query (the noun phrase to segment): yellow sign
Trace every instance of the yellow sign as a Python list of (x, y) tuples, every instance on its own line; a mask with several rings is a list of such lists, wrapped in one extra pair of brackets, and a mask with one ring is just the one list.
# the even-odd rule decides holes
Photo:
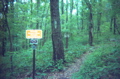
[(42, 30), (26, 30), (26, 38), (29, 39), (34, 39), (32, 38), (38, 39), (42, 38)]

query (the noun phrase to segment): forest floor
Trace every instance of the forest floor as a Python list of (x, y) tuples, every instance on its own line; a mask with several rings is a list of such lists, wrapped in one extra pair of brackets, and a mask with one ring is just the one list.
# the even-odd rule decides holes
[[(95, 51), (95, 50), (100, 48), (102, 46), (98, 45), (97, 46), (93, 46), (88, 49), (82, 56), (74, 60), (74, 63), (70, 63), (68, 67), (64, 70), (60, 72), (57, 72), (49, 73), (46, 78), (43, 79), (73, 79), (71, 78), (73, 74), (79, 71), (81, 66), (84, 62), (86, 58), (86, 56), (87, 56), (91, 53)], [(109, 43), (109, 45), (115, 45), (114, 41), (113, 43)]]
[(85, 58), (88, 54), (90, 52), (88, 52), (84, 53), (80, 58), (75, 59), (74, 63), (70, 64), (68, 68), (67, 68), (63, 71), (59, 72), (55, 72), (48, 74), (47, 78), (45, 79), (71, 79), (72, 74), (79, 71), (80, 67), (83, 62)]
[[(35, 79), (73, 79), (71, 78), (72, 76), (72, 75), (80, 70), (81, 64), (83, 64), (86, 57), (88, 55), (93, 52), (96, 48), (100, 48), (97, 46), (93, 46), (91, 47), (87, 50), (87, 51), (83, 53), (84, 54), (79, 57), (80, 58), (73, 59), (75, 60), (71, 63), (68, 63), (68, 66), (64, 67), (65, 68), (61, 71), (58, 71), (47, 73), (47, 75), (42, 77), (43, 78), (40, 78), (40, 75), (36, 75)], [(19, 77), (16, 79), (28, 79), (28, 77)], [(29, 78), (31, 79), (32, 78), (32, 74), (30, 74)]]
[[(87, 51), (82, 54), (84, 55), (82, 55), (78, 58), (74, 59), (74, 62), (72, 63), (68, 63), (68, 66), (66, 67), (61, 71), (57, 71), (49, 73), (46, 74), (48, 75), (41, 77), (43, 78), (39, 78), (40, 75), (36, 75), (38, 76), (34, 79), (74, 79), (72, 78), (71, 78), (73, 74), (79, 71), (80, 69), (80, 68), (84, 62), (87, 56), (91, 53), (95, 51), (95, 50), (100, 48), (102, 46), (98, 45), (94, 45), (96, 46), (92, 46), (86, 50)], [(115, 43), (109, 43), (109, 45), (115, 45)], [(17, 78), (20, 79), (27, 79), (25, 78)], [(33, 75), (29, 76), (32, 77), (32, 76)], [(106, 45), (108, 44), (103, 44)]]
[[(85, 62), (84, 61), (87, 55), (90, 55), (88, 54), (92, 51), (88, 50), (90, 51), (85, 52), (81, 57), (74, 60), (74, 63), (70, 63), (68, 67), (64, 70), (60, 72), (57, 72), (49, 73), (46, 78), (43, 79), (71, 79), (71, 77), (73, 74), (74, 73), (78, 72), (80, 69), (81, 64)], [(94, 48), (93, 46), (92, 48)]]
[[(42, 76), (37, 74), (35, 78), (36, 79), (73, 79), (71, 78), (72, 76), (72, 75), (80, 70), (80, 68), (84, 62), (86, 58), (86, 56), (87, 56), (91, 53), (95, 51), (95, 50), (100, 48), (102, 46), (100, 45), (94, 45), (96, 46), (92, 46), (86, 50), (87, 51), (83, 53), (79, 58), (75, 58), (74, 61), (75, 62), (69, 63), (68, 62), (68, 66), (65, 66), (63, 70), (58, 72), (58, 71), (47, 73), (47, 75), (46, 75), (41, 78), (39, 77)], [(31, 79), (32, 77), (32, 72), (29, 73), (31, 74), (26, 73), (26, 74), (23, 75), (25, 76), (17, 76), (17, 78), (15, 79)], [(109, 45), (113, 45), (116, 43), (109, 43)]]

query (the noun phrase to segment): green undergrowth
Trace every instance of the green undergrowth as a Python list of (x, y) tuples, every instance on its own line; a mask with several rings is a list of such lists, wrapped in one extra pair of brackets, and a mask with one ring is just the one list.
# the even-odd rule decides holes
[[(65, 66), (69, 63), (74, 62), (73, 60), (76, 58), (80, 58), (80, 57), (83, 53), (84, 52), (85, 52), (88, 47), (89, 46), (85, 46), (81, 44), (76, 43), (72, 43), (70, 44), (68, 49), (65, 49), (65, 59), (67, 63), (63, 64), (62, 63), (61, 61), (58, 61), (57, 64), (53, 64), (52, 56), (53, 56), (52, 50), (52, 46), (51, 41), (49, 41), (45, 43), (43, 47), (39, 48), (36, 49), (36, 66), (35, 70), (36, 68), (36, 74), (40, 77), (48, 75), (46, 74), (48, 73), (56, 71), (60, 71), (64, 69)], [(1, 73), (0, 76), (2, 79), (7, 79), (11, 78), (13, 79), (17, 77), (24, 78), (25, 76), (28, 77), (32, 76), (33, 61), (32, 57), (33, 59), (33, 49), (31, 48), (27, 49), (29, 50), (24, 50), (11, 52), (7, 52), (5, 57), (2, 57), (2, 61), (4, 60), (5, 61), (0, 63), (0, 65), (2, 68), (0, 70)], [(12, 57), (12, 62), (11, 60)]]
[(88, 37), (88, 36), (81, 33), (80, 35), (75, 36), (75, 38), (69, 38), (69, 46), (66, 50), (65, 48), (65, 55), (66, 61), (70, 63), (70, 62), (74, 62), (74, 59), (79, 58), (83, 55), (82, 54), (86, 52), (90, 46), (88, 44), (88, 39), (87, 41)]
[(75, 57), (76, 58), (80, 58), (83, 53), (85, 53), (85, 52), (88, 48), (90, 46), (85, 46), (81, 44), (78, 45), (77, 43), (76, 46), (75, 44), (72, 48), (72, 46), (68, 48), (66, 52), (65, 53), (65, 57), (67, 62), (74, 62)]
[(109, 44), (102, 44), (93, 52), (88, 55), (87, 56), (84, 61), (84, 62), (81, 66), (79, 72), (73, 74), (72, 78), (75, 79), (120, 79), (120, 45), (118, 44), (111, 43)]

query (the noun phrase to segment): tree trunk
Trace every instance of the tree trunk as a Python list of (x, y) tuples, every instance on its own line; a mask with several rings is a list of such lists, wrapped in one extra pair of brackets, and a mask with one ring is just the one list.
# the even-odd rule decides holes
[[(68, 21), (68, 0), (66, 0), (67, 5), (66, 6), (66, 24)], [(66, 37), (66, 50), (68, 47), (69, 38), (67, 37)], [(70, 17), (72, 17), (72, 13), (70, 13)], [(68, 29), (68, 26), (66, 26), (66, 29)], [(72, 9), (69, 11), (72, 12)], [(68, 34), (68, 32), (65, 33)]]
[[(37, 0), (37, 16), (39, 16), (39, 12), (40, 0)], [(37, 18), (36, 29), (39, 29), (39, 20)]]
[(92, 46), (93, 46), (93, 32), (92, 34), (93, 30), (93, 21), (92, 8), (91, 2), (89, 0), (85, 0), (86, 3), (88, 7), (89, 11), (89, 45)]
[(98, 13), (97, 19), (98, 23), (97, 21), (97, 27), (98, 25), (97, 31), (100, 32), (100, 28), (101, 22), (101, 13)]
[[(2, 19), (3, 24), (1, 25), (3, 29), (5, 35), (8, 27), (8, 23), (7, 23), (7, 13), (8, 13), (8, 0), (2, 0), (2, 6), (3, 8), (1, 13), (3, 14), (3, 19)], [(6, 50), (6, 36), (5, 36), (2, 38), (2, 54), (4, 56)], [(10, 40), (10, 41), (12, 41)], [(10, 43), (11, 43), (11, 42)]]
[(33, 25), (32, 21), (33, 9), (33, 1), (31, 0), (30, 4), (31, 2), (30, 9), (30, 14), (31, 12), (30, 16), (31, 14), (30, 21), (31, 19), (30, 24), (31, 22), (30, 27), (34, 26)]
[(77, 11), (76, 17), (77, 21), (77, 27), (79, 30), (79, 19), (78, 16), (79, 18), (78, 13), (79, 13), (78, 6), (78, 0), (77, 1), (76, 5)]
[(69, 37), (66, 37), (66, 48), (67, 50), (68, 46)]
[[(65, 14), (64, 13), (64, 4), (63, 0), (61, 2), (61, 15)], [(64, 24), (64, 19), (62, 19), (61, 22), (61, 24)]]
[[(102, 13), (100, 8), (97, 15), (97, 26), (98, 26), (97, 30), (97, 34), (101, 33), (100, 32), (101, 19)], [(99, 2), (99, 8), (102, 7), (101, 0)]]
[(93, 41), (93, 32), (92, 34), (93, 30), (93, 24), (92, 17), (93, 19), (92, 12), (90, 9), (89, 20), (90, 21), (89, 28), (89, 45), (92, 46), (93, 44), (92, 45)]
[(2, 41), (2, 56), (4, 56), (5, 52), (5, 38), (3, 38)]
[[(84, 10), (82, 8), (81, 17), (82, 17), (81, 20), (81, 26), (82, 24), (81, 30), (85, 29), (84, 28), (84, 20), (83, 22), (84, 18), (83, 20), (84, 14)], [(82, 6), (84, 6), (83, 1), (82, 2)]]
[[(8, 29), (9, 36), (10, 46), (10, 51), (14, 51), (13, 44), (13, 40), (15, 39), (12, 39), (12, 35), (9, 25), (8, 27), (7, 16), (6, 14), (6, 25)], [(12, 20), (11, 18), (11, 20), (13, 28), (14, 26), (14, 0), (11, 0), (10, 3), (10, 10), (12, 14), (11, 15)]]
[(110, 32), (112, 32), (113, 22), (113, 18), (111, 18), (110, 27)]
[(70, 18), (72, 18), (72, 14), (73, 8), (73, 0), (70, 0), (70, 5), (71, 3), (70, 8)]
[(114, 22), (114, 34), (116, 34), (116, 18), (115, 17), (113, 18)]
[(59, 0), (50, 0), (50, 5), (51, 15), (51, 19), (52, 33), (52, 37), (53, 51), (53, 59), (55, 62), (56, 64), (56, 60), (57, 61), (62, 59), (64, 63), (64, 51), (62, 39), (61, 30), (60, 20), (59, 9)]
[(66, 24), (68, 21), (68, 0), (66, 0)]
[(116, 16), (113, 18), (114, 22), (114, 33), (115, 35), (117, 31), (119, 35), (120, 33), (119, 29), (117, 25), (117, 23), (116, 19), (117, 21), (116, 17)]

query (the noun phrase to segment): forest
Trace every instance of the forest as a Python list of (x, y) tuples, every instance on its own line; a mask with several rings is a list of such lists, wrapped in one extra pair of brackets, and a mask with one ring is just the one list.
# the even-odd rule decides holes
[[(0, 0), (0, 79), (120, 79), (120, 0)], [(40, 31), (41, 38), (37, 38), (33, 37), (29, 38), (26, 35), (27, 30), (35, 30)], [(31, 40), (36, 42), (31, 44)], [(34, 36), (36, 35), (32, 34)]]

